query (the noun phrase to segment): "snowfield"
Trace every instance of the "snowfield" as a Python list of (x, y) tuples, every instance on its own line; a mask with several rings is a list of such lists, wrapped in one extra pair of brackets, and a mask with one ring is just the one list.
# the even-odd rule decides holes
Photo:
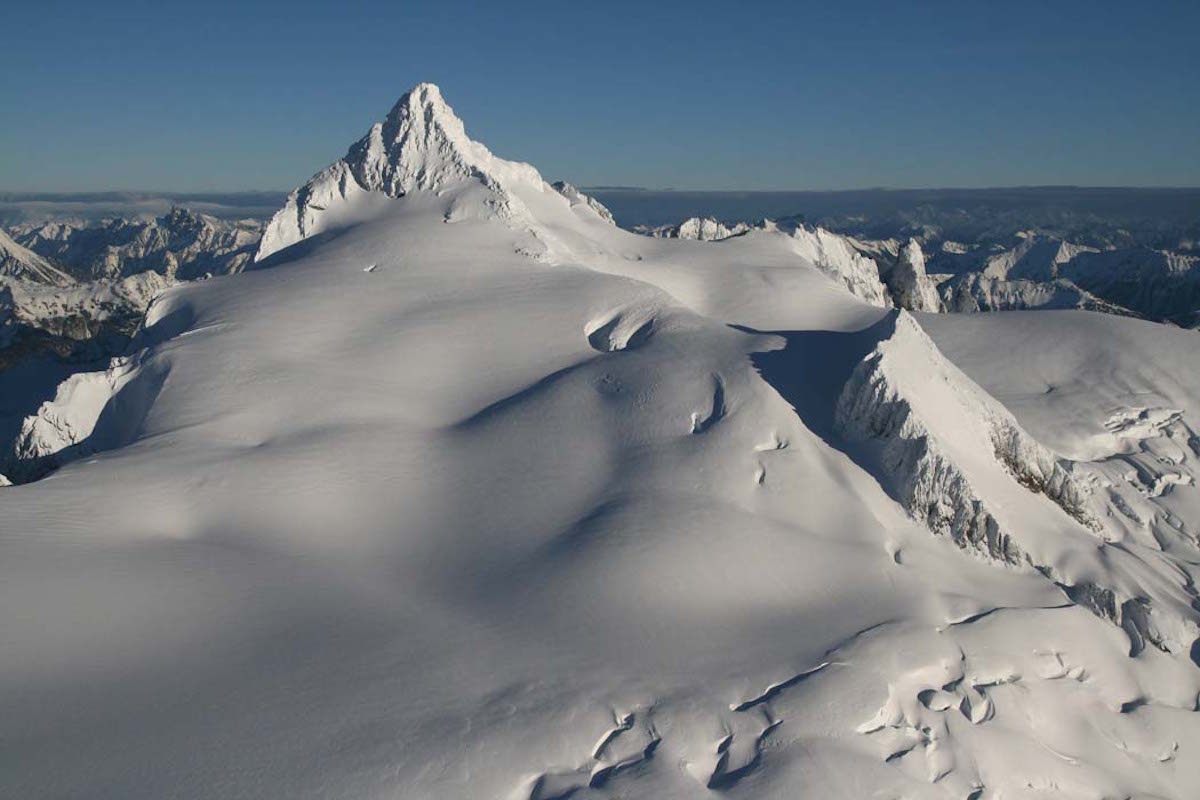
[(292, 194), (270, 225), (249, 271), (167, 289), (155, 298), (128, 351), (104, 371), (75, 375), (21, 427), (19, 456), (35, 480), (0, 489), (0, 795), (16, 797), (500, 798), (1194, 798), (1200, 795), (1200, 623), (1195, 585), (1200, 549), (1200, 333), (1077, 310), (934, 316), (890, 308), (887, 288), (818, 233), (771, 225), (710, 242), (624, 232), (595, 201), (472, 143), (435, 86), (422, 84), (332, 166)]

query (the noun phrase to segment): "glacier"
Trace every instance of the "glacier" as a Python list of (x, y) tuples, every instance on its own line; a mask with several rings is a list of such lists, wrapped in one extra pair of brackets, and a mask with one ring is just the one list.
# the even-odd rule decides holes
[(74, 374), (23, 421), (0, 498), (0, 734), (0, 793), (8, 796), (550, 798), (829, 798), (1194, 797), (1200, 794), (1200, 621), (1195, 580), (1200, 557), (1200, 355), (1195, 332), (1086, 310), (942, 315), (919, 241), (876, 247), (895, 263), (892, 280), (847, 238), (795, 220), (775, 220), (711, 239), (640, 235), (617, 227), (602, 204), (472, 140), (436, 85), (419, 84), (340, 158), (293, 192), (267, 226), (251, 262), (203, 281), (155, 285), (129, 343), (105, 368)]

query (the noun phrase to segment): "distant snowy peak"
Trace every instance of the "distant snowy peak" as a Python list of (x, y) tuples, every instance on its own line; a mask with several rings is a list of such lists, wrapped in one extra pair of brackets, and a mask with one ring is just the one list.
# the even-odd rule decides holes
[(1034, 233), (1023, 233), (1018, 235), (1021, 240), (1015, 247), (988, 258), (983, 271), (990, 278), (1008, 279), (1051, 280), (1059, 277), (1059, 267), (1082, 253), (1095, 253), (1096, 249), (1055, 238), (1042, 236)]
[[(1139, 246), (1102, 250), (1036, 232), (1021, 232), (1016, 245), (988, 256), (982, 264), (973, 265), (963, 258), (969, 269), (960, 273), (940, 288), (943, 301), (953, 311), (997, 310), (1035, 308), (1083, 308), (1119, 314), (1132, 314), (1189, 327), (1200, 323), (1200, 257)], [(947, 261), (945, 247), (938, 261)]]
[(691, 217), (678, 224), (641, 228), (637, 231), (656, 238), (673, 238), (703, 241), (717, 241), (744, 233), (754, 227), (744, 221), (728, 225), (712, 217)]
[(48, 260), (17, 243), (4, 231), (0, 229), (0, 275), (26, 280), (41, 284), (64, 286), (73, 283), (73, 279), (65, 273), (58, 269)]
[(275, 214), (262, 237), (255, 260), (260, 260), (296, 242), (353, 221), (362, 207), (371, 205), (367, 195), (396, 199), (416, 190), (439, 192), (467, 180), (477, 180), (494, 193), (492, 208), (500, 218), (520, 214), (523, 205), (507, 189), (516, 182), (539, 187), (545, 182), (531, 165), (498, 159), (482, 144), (467, 137), (464, 126), (433, 83), (422, 83), (400, 98), (383, 122), (374, 124), (365, 136), (349, 148), (345, 157), (326, 168), (289, 195), (284, 208)]
[(260, 224), (251, 220), (235, 221), (221, 220), (176, 206), (163, 216), (151, 219), (107, 219), (92, 225), (76, 225), (58, 222), (24, 225), (13, 229), (13, 235), (21, 245), (67, 270), (79, 280), (114, 279), (152, 270), (172, 280), (187, 280), (208, 274), (223, 274), (241, 271), (251, 257), (261, 232)]
[(938, 288), (947, 311), (960, 313), (1039, 309), (1081, 309), (1126, 316), (1138, 316), (1133, 312), (1114, 303), (1108, 302), (1079, 287), (1069, 280), (1061, 278), (1050, 281), (1037, 281), (1021, 279), (1007, 280), (989, 277), (981, 272), (968, 272), (949, 279)]

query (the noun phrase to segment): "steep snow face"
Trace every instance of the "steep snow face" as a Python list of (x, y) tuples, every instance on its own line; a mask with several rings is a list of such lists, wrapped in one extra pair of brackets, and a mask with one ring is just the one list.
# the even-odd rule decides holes
[[(879, 459), (902, 504), (936, 533), (948, 535), (961, 546), (1014, 565), (1029, 563), (1021, 539), (1029, 537), (1040, 547), (1039, 532), (1029, 531), (1027, 518), (1016, 532), (996, 519), (993, 508), (1015, 505), (995, 500), (990, 503), (979, 495), (990, 490), (1020, 497), (1021, 484), (1040, 491), (1072, 519), (1091, 530), (1099, 526), (1085, 514), (1081, 492), (1053, 455), (1021, 430), (1009, 413), (945, 360), (908, 312), (900, 311), (893, 333), (858, 364), (838, 399), (835, 421), (838, 431), (852, 441), (880, 443)], [(1030, 496), (1016, 505), (1047, 511), (1046, 530), (1074, 528), (1038, 499)]]
[[(1028, 430), (1076, 462), (1072, 473), (1090, 490), (1092, 515), (1104, 523), (1105, 538), (1145, 560), (1167, 558), (1178, 564), (1188, 563), (1200, 537), (1200, 457), (1200, 440), (1195, 433), (1200, 415), (1197, 333), (1141, 321), (1081, 312), (1045, 312), (1030, 315), (990, 314), (964, 326), (965, 317), (926, 318), (924, 322), (941, 348), (989, 392), (1002, 397)], [(1188, 574), (1195, 577), (1191, 566), (1180, 566)]]
[(878, 267), (874, 261), (861, 255), (847, 238), (818, 227), (812, 228), (793, 220), (767, 221), (765, 230), (777, 230), (788, 234), (797, 253), (814, 264), (829, 276), (843, 283), (851, 293), (873, 305), (886, 308), (891, 306), (891, 301), (880, 279)]
[(401, 98), (382, 123), (376, 123), (365, 136), (351, 147), (345, 157), (322, 171), (288, 197), (286, 204), (267, 225), (254, 260), (260, 260), (302, 239), (349, 224), (378, 206), (379, 198), (397, 198), (416, 190), (437, 192), (473, 178), (489, 189), (489, 211), (503, 217), (520, 216), (522, 207), (507, 189), (515, 181), (539, 186), (544, 182), (532, 166), (495, 158), (485, 146), (468, 138), (463, 124), (442, 97), (438, 87), (425, 82)]
[(35, 415), (26, 419), (16, 440), (14, 457), (31, 465), (80, 443), (90, 436), (101, 413), (113, 396), (120, 373), (99, 372), (77, 373), (60, 385), (54, 399), (43, 404)]
[(46, 259), (14, 241), (4, 230), (0, 229), (0, 276), (4, 276), (47, 285), (64, 286), (72, 283), (72, 278), (57, 268)]
[(926, 272), (924, 254), (918, 241), (914, 238), (909, 240), (899, 251), (896, 261), (886, 276), (886, 283), (896, 306), (912, 311), (923, 311), (936, 312), (941, 309), (941, 302), (935, 285)]
[(252, 221), (228, 222), (175, 207), (167, 214), (148, 221), (128, 219), (107, 220), (95, 225), (75, 225), (59, 222), (20, 226), (16, 234), (24, 246), (59, 263), (80, 279), (119, 278), (146, 271), (154, 271), (169, 279), (188, 280), (208, 274), (225, 274), (239, 271), (249, 262), (261, 231), (259, 223)]
[(1147, 583), (1144, 556), (1123, 547), (1107, 553), (1102, 542), (1124, 539), (1118, 527), (1108, 532), (1102, 521), (1111, 510), (1075, 479), (1074, 466), (1058, 457), (1027, 434), (1008, 411), (941, 356), (936, 347), (911, 316), (901, 310), (893, 332), (859, 364), (839, 396), (835, 420), (838, 431), (852, 442), (867, 444), (900, 503), (935, 533), (947, 536), (963, 548), (1016, 567), (1036, 569), (1060, 584), (1072, 601), (1129, 630), (1132, 640), (1150, 642), (1166, 652), (1187, 655), (1200, 630), (1191, 602), (1195, 597), (1187, 577), (1167, 574)]
[[(136, 435), (166, 376), (166, 370), (153, 359), (152, 348), (163, 329), (173, 329), (174, 321), (153, 308), (165, 287), (157, 273), (144, 273), (116, 284), (102, 283), (95, 287), (81, 286), (81, 291), (92, 290), (79, 298), (85, 307), (89, 301), (100, 303), (102, 318), (108, 304), (96, 298), (118, 292), (123, 312), (127, 312), (127, 305), (142, 303), (141, 326), (133, 338), (129, 354), (112, 358), (105, 370), (75, 372), (59, 385), (53, 399), (48, 400), (22, 422), (11, 452), (0, 456), (0, 464), (7, 464), (10, 477), (23, 482), (36, 479), (66, 462), (125, 444)], [(123, 313), (117, 320), (124, 323), (128, 319)]]

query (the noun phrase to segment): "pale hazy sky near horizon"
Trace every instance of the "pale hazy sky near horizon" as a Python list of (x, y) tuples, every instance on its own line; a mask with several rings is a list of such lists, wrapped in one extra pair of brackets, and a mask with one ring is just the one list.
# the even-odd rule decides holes
[(15, 2), (5, 10), (5, 67), (0, 73), (0, 191), (83, 191), (109, 189), (189, 191), (288, 189), (338, 157), (414, 83), (436, 81), (473, 136), (502, 156), (532, 162), (546, 177), (578, 183), (697, 189), (805, 189), (1045, 184), (1200, 186), (1200, 2), (885, 2), (632, 3), (292, 2)]

